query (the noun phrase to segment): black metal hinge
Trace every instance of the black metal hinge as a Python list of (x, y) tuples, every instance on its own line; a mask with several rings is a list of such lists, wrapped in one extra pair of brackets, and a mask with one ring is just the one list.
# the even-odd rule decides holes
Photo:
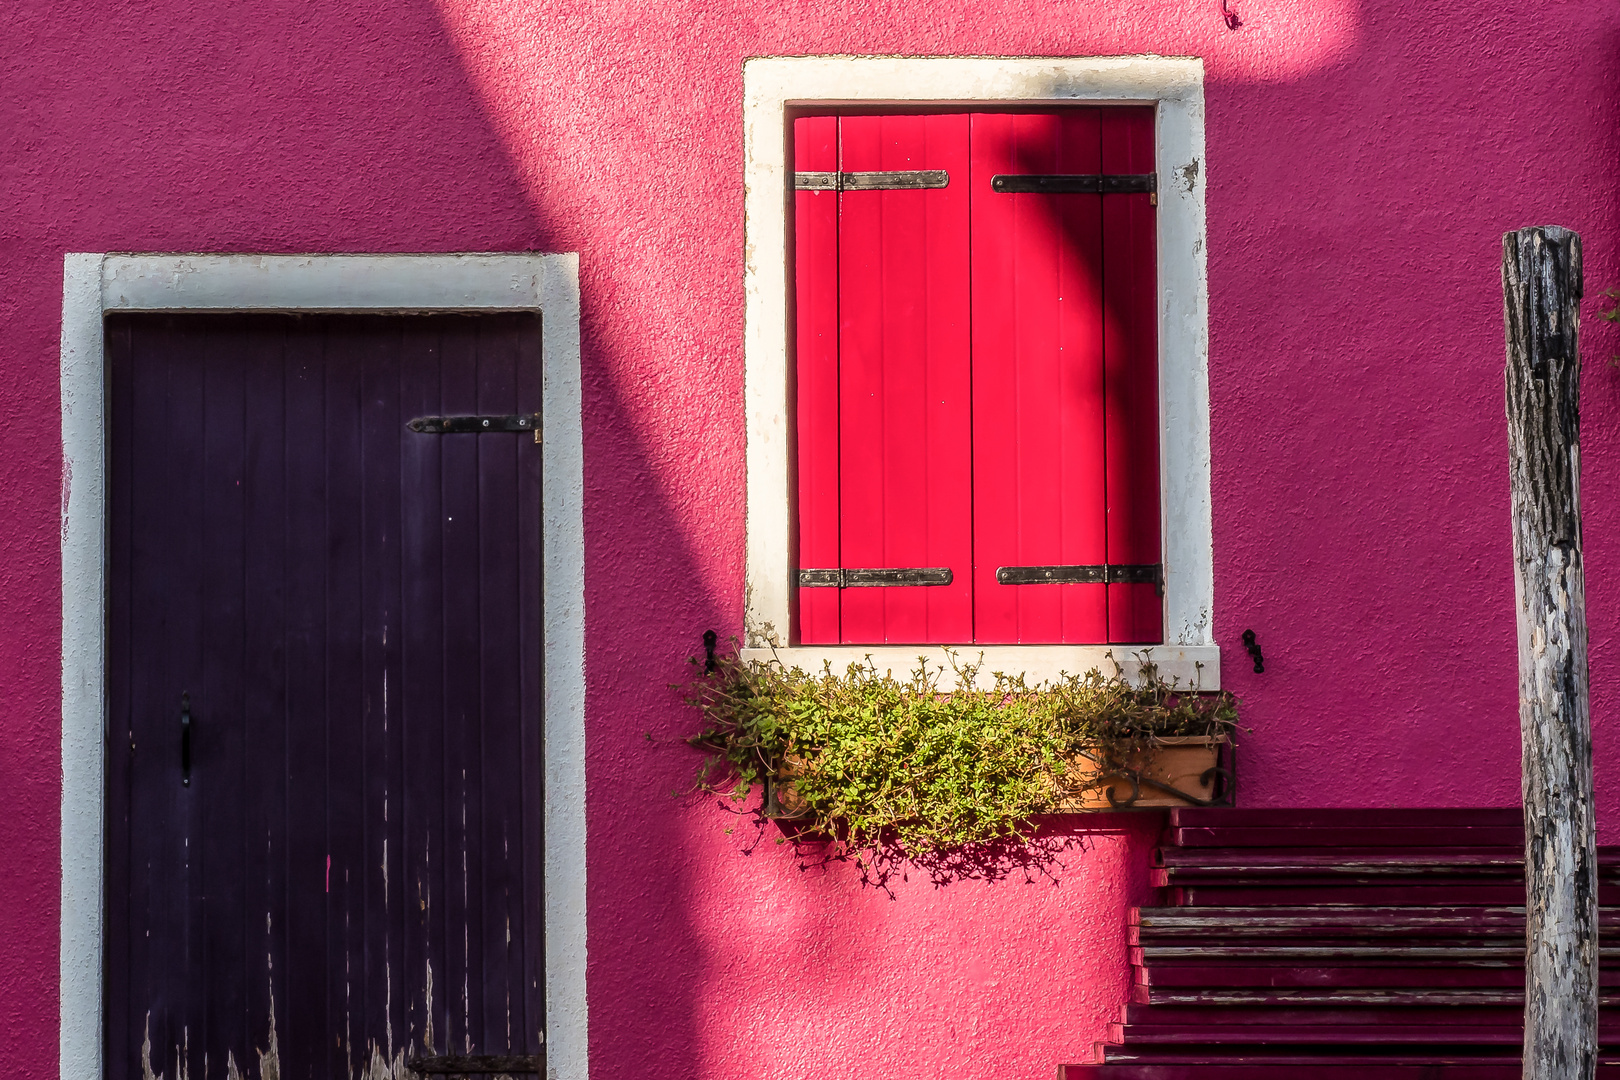
[(803, 569), (799, 571), (798, 583), (800, 587), (826, 587), (847, 588), (870, 587), (943, 586), (952, 584), (953, 574), (949, 568), (908, 568), (904, 569)]
[(949, 178), (947, 170), (902, 170), (896, 171), (840, 172), (805, 171), (795, 173), (795, 189), (811, 191), (847, 191), (915, 189), (936, 189), (948, 187)]
[(539, 413), (523, 414), (476, 416), (433, 416), (421, 417), (410, 420), (407, 425), (412, 431), (425, 434), (490, 433), (495, 432), (533, 432), (535, 443), (541, 443), (541, 417)]
[(993, 191), (1004, 193), (1035, 193), (1050, 194), (1083, 193), (1108, 194), (1141, 193), (1156, 194), (1157, 186), (1156, 173), (1139, 174), (997, 174), (992, 177)]
[(1075, 584), (1154, 584), (1163, 595), (1163, 564), (1071, 564), (1067, 565), (1007, 566), (996, 569), (996, 582), (1002, 585)]

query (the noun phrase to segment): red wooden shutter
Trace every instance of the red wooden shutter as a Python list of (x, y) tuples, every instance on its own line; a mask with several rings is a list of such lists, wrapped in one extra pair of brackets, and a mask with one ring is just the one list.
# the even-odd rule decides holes
[[(800, 580), (797, 639), (805, 643), (1148, 643), (1162, 640), (1162, 600), (1152, 582), (1003, 584), (1001, 569), (1057, 567), (1090, 572), (1156, 568), (1161, 556), (1158, 459), (1155, 211), (1150, 193), (997, 190), (995, 176), (1113, 176), (1154, 172), (1154, 111), (1150, 108), (1080, 108), (1048, 113), (800, 118), (795, 123), (795, 167), (806, 179), (795, 197), (799, 567), (820, 573)], [(951, 584), (857, 587), (838, 571), (949, 569)], [(893, 173), (943, 170), (946, 186), (901, 182)]]
[(972, 117), (972, 251), (975, 640), (981, 642), (1100, 642), (1108, 639), (1107, 586), (1100, 584), (997, 584), (997, 570), (1006, 567), (1103, 564), (1107, 561), (1104, 448), (1103, 263), (1102, 194), (1005, 193), (992, 189), (994, 175), (1101, 173), (1100, 109), (1078, 109), (1048, 114), (977, 114)]
[[(1103, 196), (1103, 214), (1108, 522), (1107, 545), (1110, 564), (1156, 564), (1161, 562), (1157, 318), (1155, 211), (1151, 194), (1137, 193)], [(1154, 172), (1154, 111), (1150, 108), (1102, 109), (1102, 164), (1104, 173), (1138, 174)], [(1158, 586), (1145, 583), (1110, 583), (1108, 589), (1108, 641), (1120, 643), (1150, 643), (1163, 641), (1163, 607)]]
[[(832, 188), (795, 192), (796, 367), (798, 560), (801, 567), (839, 568), (838, 323), (838, 193)], [(797, 172), (835, 173), (837, 166), (837, 117), (801, 117), (794, 123), (794, 159)], [(839, 589), (806, 588), (798, 591), (799, 640), (807, 644), (839, 643)]]
[(968, 235), (968, 116), (847, 116), (840, 119), (840, 169), (846, 174), (886, 171), (945, 170), (946, 187), (842, 191), (839, 227), (839, 477), (841, 566), (847, 569), (949, 569), (954, 577), (950, 585), (846, 588), (840, 591), (842, 640), (854, 643), (947, 643), (972, 641)]

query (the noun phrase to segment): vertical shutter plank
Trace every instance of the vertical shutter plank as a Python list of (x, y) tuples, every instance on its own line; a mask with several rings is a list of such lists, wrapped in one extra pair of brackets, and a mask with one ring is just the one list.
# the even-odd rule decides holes
[[(794, 192), (795, 240), (798, 567), (837, 568), (839, 563), (838, 192), (831, 190)], [(799, 117), (794, 124), (795, 171), (837, 171), (837, 116)], [(798, 640), (806, 644), (827, 644), (839, 642), (839, 589), (813, 588), (798, 591)]]
[(950, 567), (956, 578), (950, 586), (850, 589), (841, 596), (841, 639), (854, 643), (942, 643), (971, 641), (972, 625), (968, 277), (968, 117), (958, 116), (865, 116), (840, 119), (842, 171), (945, 169), (952, 179), (943, 189), (847, 191), (840, 195), (839, 245), (841, 566), (856, 568)]
[(1100, 172), (1100, 109), (1076, 109), (1046, 114), (976, 114), (973, 118), (972, 225), (975, 641), (1001, 643), (1098, 642), (1106, 639), (1106, 586), (1086, 584), (1009, 586), (996, 583), (996, 568), (1005, 565), (1097, 564), (1105, 561), (1101, 194), (1004, 194), (990, 187), (994, 174), (1091, 173)]
[[(1104, 198), (1103, 225), (1106, 256), (1104, 291), (1107, 314), (1105, 334), (1107, 413), (1108, 553), (1109, 562), (1147, 564), (1161, 562), (1155, 211), (1149, 194), (1119, 194)], [(1150, 108), (1106, 109), (1102, 129), (1102, 166), (1108, 173), (1142, 173), (1154, 171), (1154, 111)], [(1152, 643), (1163, 640), (1163, 606), (1156, 587), (1149, 584), (1109, 584), (1109, 642)]]

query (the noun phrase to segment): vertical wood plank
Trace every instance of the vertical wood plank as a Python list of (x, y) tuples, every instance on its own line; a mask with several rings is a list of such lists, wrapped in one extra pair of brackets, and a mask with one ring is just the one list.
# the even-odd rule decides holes
[(286, 376), (289, 331), (298, 323), (291, 315), (265, 315), (240, 320), (227, 355), (237, 358), (244, 385), (243, 445), (240, 466), (243, 503), (243, 603), (244, 692), (239, 721), (244, 750), (236, 798), (242, 803), (245, 901), (243, 909), (245, 1031), (230, 1047), (240, 1067), (249, 1047), (267, 1046), (272, 994), (277, 1011), (277, 1044), (296, 1047), (312, 1037), (305, 1032), (313, 1021), (324, 1035), (320, 1013), (309, 1013), (324, 1000), (323, 986), (293, 985), (294, 967), (306, 951), (289, 948), (290, 935), (294, 893), (310, 888), (314, 858), (292, 861), (288, 795), (287, 549)]
[(228, 1050), (246, 1045), (249, 1035), (248, 984), (268, 975), (262, 956), (255, 964), (249, 958), (265, 940), (266, 897), (247, 886), (246, 846), (260, 846), (273, 838), (244, 812), (260, 795), (258, 778), (246, 772), (245, 745), (247, 696), (244, 684), (246, 606), (244, 444), (246, 407), (243, 363), (211, 363), (209, 358), (226, 355), (244, 361), (243, 349), (264, 340), (262, 321), (215, 315), (195, 321), (195, 349), (185, 354), (188, 367), (203, 390), (202, 412), (196, 417), (202, 428), (201, 499), (190, 516), (200, 537), (201, 557), (192, 567), (202, 590), (201, 685), (193, 689), (191, 797), (201, 805), (193, 860), (202, 886), (197, 906), (200, 940), (199, 1029), (192, 1034), (202, 1064), (224, 1063)]
[[(405, 783), (408, 796), (400, 810), (406, 837), (406, 899), (412, 915), (404, 960), (407, 983), (412, 988), (410, 1024), (418, 1046), (431, 1053), (445, 1049), (449, 993), (444, 907), (446, 895), (445, 700), (443, 691), (442, 486), (440, 455), (442, 438), (407, 438), (402, 445), (402, 548), (403, 630), (401, 718), (405, 734)], [(402, 417), (442, 415), (440, 323), (428, 322), (405, 336), (400, 363)]]
[[(441, 435), (442, 574), (444, 642), (445, 746), (443, 775), (449, 879), (445, 907), (449, 950), (446, 988), (450, 1014), (446, 1032), (447, 1053), (471, 1053), (482, 1037), (484, 1004), (481, 962), (474, 952), (484, 941), (482, 913), (476, 889), (484, 874), (478, 840), (483, 830), (479, 793), (482, 788), (480, 614), (478, 510), (478, 434)], [(443, 331), (442, 406), (447, 414), (469, 414), (477, 412), (477, 326), (471, 319), (446, 320)]]
[[(794, 202), (795, 319), (796, 368), (798, 568), (839, 568), (839, 420), (838, 193), (831, 190), (795, 191)], [(799, 117), (793, 124), (795, 170), (831, 172), (838, 170), (838, 117)], [(797, 591), (798, 640), (808, 645), (840, 642), (839, 621), (840, 598), (838, 589), (812, 588)]]
[(1526, 974), (1523, 1073), (1526, 1080), (1588, 1080), (1595, 1075), (1597, 1048), (1598, 937), (1593, 776), (1580, 498), (1578, 318), (1583, 282), (1580, 238), (1568, 229), (1548, 225), (1505, 234), (1502, 265), (1507, 359), (1505, 374), (1518, 643), (1526, 857)]
[[(148, 436), (161, 447), (161, 489), (154, 493), (156, 546), (151, 561), (163, 584), (159, 633), (165, 637), (150, 700), (138, 706), (149, 719), (153, 769), (143, 778), (156, 786), (162, 808), (158, 819), (171, 824), (158, 841), (164, 850), (152, 865), (162, 882), (154, 882), (155, 920), (169, 951), (153, 949), (154, 1057), (161, 1052), (176, 1070), (199, 1071), (202, 1066), (200, 1001), (206, 992), (199, 929), (204, 891), (199, 862), (201, 805), (196, 784), (184, 788), (179, 782), (179, 693), (189, 690), (198, 722), (193, 741), (193, 778), (204, 763), (206, 748), (201, 718), (213, 715), (204, 691), (203, 642), (207, 623), (203, 576), (198, 572), (206, 555), (200, 518), (204, 495), (205, 400), (200, 358), (207, 329), (203, 322), (166, 318), (167, 339), (152, 350), (168, 368), (163, 411), (141, 416), (142, 423), (162, 422), (167, 429)], [(160, 1035), (157, 1002), (168, 1006)], [(191, 438), (173, 437), (190, 431)]]
[(363, 328), (355, 322), (332, 323), (325, 336), (326, 504), (324, 508), (326, 567), (325, 651), (328, 833), (332, 863), (332, 900), (337, 909), (328, 923), (329, 992), (339, 1010), (348, 1053), (357, 1061), (367, 1060), (370, 1044), (381, 1040), (383, 1014), (373, 1003), (383, 994), (381, 965), (370, 964), (370, 902), (373, 888), (380, 888), (380, 863), (372, 857), (367, 815), (368, 762), (365, 751), (364, 635), (360, 517), (363, 489), (360, 430), (360, 372), (355, 355), (364, 348)]
[(346, 957), (334, 933), (341, 923), (345, 866), (336, 861), (331, 836), (328, 778), (332, 770), (328, 743), (327, 656), (328, 560), (327, 556), (328, 454), (326, 344), (324, 326), (305, 318), (289, 324), (283, 370), (286, 403), (283, 429), (285, 512), (279, 531), (285, 546), (285, 710), (278, 723), (287, 747), (284, 762), (287, 798), (287, 935), (301, 947), (289, 950), (286, 971), (287, 1025), (298, 1041), (289, 1040), (285, 1058), (310, 1062), (309, 1075), (348, 1075), (350, 1057), (341, 1040), (348, 1031), (341, 1023), (346, 1005)]
[(846, 589), (841, 599), (841, 638), (854, 643), (946, 643), (972, 640), (970, 391), (968, 249), (968, 116), (844, 116), (840, 122), (840, 160), (843, 171), (946, 169), (952, 179), (944, 189), (845, 191), (840, 196), (839, 254), (840, 384), (840, 548), (842, 565), (853, 568), (949, 567), (955, 576), (951, 586)]
[[(1103, 198), (1103, 214), (1107, 456), (1108, 562), (1124, 564), (1151, 564), (1161, 562), (1156, 255), (1155, 209), (1148, 193), (1110, 195)], [(1103, 110), (1101, 163), (1106, 174), (1146, 173), (1155, 171), (1154, 109), (1134, 107)], [(1163, 641), (1163, 602), (1156, 585), (1115, 583), (1108, 585), (1109, 642), (1155, 643)]]
[(389, 1062), (405, 1046), (405, 971), (400, 949), (406, 932), (401, 805), (406, 798), (401, 761), (400, 682), (401, 617), (400, 492), (401, 441), (405, 431), (400, 413), (398, 366), (404, 329), (417, 321), (380, 317), (366, 320), (360, 348), (351, 361), (359, 368), (362, 478), (360, 559), (362, 580), (366, 785), (366, 850), (370, 865), (368, 891), (368, 980), (378, 997), (371, 1007), (373, 1036)]
[(996, 583), (996, 569), (1005, 565), (1096, 564), (1106, 561), (1105, 527), (1101, 195), (1092, 193), (1044, 194), (994, 192), (993, 175), (1100, 172), (1100, 109), (1078, 109), (1046, 114), (975, 114), (972, 119), (972, 264), (974, 531), (974, 641), (1003, 643), (1099, 642), (1107, 639), (1106, 586), (1081, 584), (1008, 586)]
[[(502, 439), (477, 438), (477, 473), (471, 480), (477, 492), (478, 591), (479, 595), (480, 801), (482, 870), (478, 886), (483, 902), (482, 980), (486, 994), (482, 1030), (474, 1036), (486, 1053), (508, 1052), (522, 1036), (523, 985), (521, 960), (513, 946), (522, 941), (521, 878), (521, 837), (515, 830), (521, 816), (520, 769), (522, 746), (520, 682), (512, 676), (521, 670), (518, 570), (513, 554), (520, 549), (516, 493), (519, 456), (533, 451), (532, 441), (517, 437)], [(477, 321), (477, 412), (499, 414), (515, 411), (519, 351), (517, 320), (509, 314)]]

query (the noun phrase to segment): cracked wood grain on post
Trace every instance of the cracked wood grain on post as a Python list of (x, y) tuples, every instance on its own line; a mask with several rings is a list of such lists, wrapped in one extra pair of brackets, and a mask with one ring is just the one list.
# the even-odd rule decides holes
[(1579, 405), (1578, 306), (1582, 291), (1581, 242), (1571, 230), (1547, 225), (1504, 235), (1502, 276), (1506, 314), (1506, 387), (1517, 624), (1526, 858), (1526, 979), (1523, 1075), (1527, 1080), (1588, 1080), (1595, 1075), (1597, 1039), (1597, 895), (1587, 646), (1579, 489)]

